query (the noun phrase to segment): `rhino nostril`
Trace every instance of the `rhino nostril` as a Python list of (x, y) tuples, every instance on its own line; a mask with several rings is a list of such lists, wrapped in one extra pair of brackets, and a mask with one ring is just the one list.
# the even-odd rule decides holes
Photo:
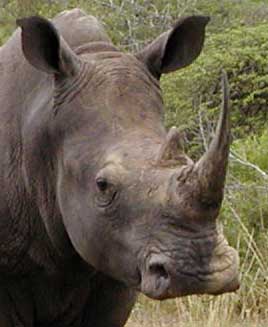
[(150, 273), (157, 276), (157, 277), (161, 277), (167, 279), (169, 278), (169, 276), (163, 264), (157, 263), (152, 263), (151, 265), (150, 263), (149, 269)]
[(159, 255), (157, 256), (152, 256), (147, 263), (145, 268), (142, 273), (141, 290), (144, 294), (155, 299), (162, 299), (167, 298), (170, 290), (171, 284), (171, 277), (169, 273), (168, 266), (168, 260), (164, 257)]

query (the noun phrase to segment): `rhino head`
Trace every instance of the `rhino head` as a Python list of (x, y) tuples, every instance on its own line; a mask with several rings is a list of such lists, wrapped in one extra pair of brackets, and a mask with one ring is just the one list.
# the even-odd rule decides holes
[[(53, 243), (60, 244), (59, 234), (69, 239), (76, 253), (96, 271), (102, 272), (155, 299), (163, 299), (192, 294), (218, 294), (238, 289), (238, 257), (236, 251), (229, 246), (217, 224), (217, 218), (222, 203), (230, 140), (229, 113), (227, 79), (223, 78), (223, 102), (221, 114), (214, 138), (208, 150), (197, 162), (193, 162), (182, 150), (180, 135), (174, 127), (167, 133), (163, 124), (163, 104), (159, 82), (161, 74), (168, 73), (189, 65), (200, 54), (204, 41), (205, 27), (210, 19), (202, 16), (193, 16), (179, 20), (173, 29), (163, 34), (137, 54), (133, 55), (121, 52), (110, 43), (92, 42), (72, 50), (49, 21), (39, 17), (31, 17), (17, 21), (22, 29), (22, 49), (27, 61), (44, 75), (51, 76), (46, 87), (50, 89), (48, 101), (42, 101), (42, 108), (36, 109), (31, 119), (40, 120), (40, 111), (44, 116), (42, 126), (46, 138), (42, 142), (42, 146), (49, 150), (42, 159), (33, 155), (40, 144), (33, 145), (28, 155), (25, 173), (32, 177), (38, 175), (38, 182), (31, 185), (42, 210), (46, 227)], [(50, 182), (50, 189), (55, 199), (56, 217), (53, 224), (49, 224), (44, 203), (45, 191), (40, 186)], [(53, 181), (49, 180), (41, 170), (44, 166), (53, 171)], [(62, 224), (63, 231), (55, 236), (54, 229)], [(35, 131), (27, 131), (32, 135)]]

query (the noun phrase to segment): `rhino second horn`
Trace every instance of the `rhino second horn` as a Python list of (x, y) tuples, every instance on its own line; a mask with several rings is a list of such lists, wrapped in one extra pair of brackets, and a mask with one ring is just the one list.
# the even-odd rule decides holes
[(172, 127), (169, 131), (163, 144), (162, 144), (158, 153), (157, 159), (157, 163), (161, 165), (179, 165), (188, 164), (192, 163), (191, 159), (186, 156), (184, 152), (183, 145), (183, 139), (181, 134), (176, 127)]
[(226, 72), (223, 72), (222, 77), (222, 107), (219, 120), (217, 126), (215, 135), (207, 151), (196, 164), (196, 169), (200, 183), (202, 193), (212, 197), (217, 201), (221, 201), (222, 199), (223, 192), (226, 174), (230, 147), (231, 134), (230, 133), (230, 117), (229, 94), (228, 78)]

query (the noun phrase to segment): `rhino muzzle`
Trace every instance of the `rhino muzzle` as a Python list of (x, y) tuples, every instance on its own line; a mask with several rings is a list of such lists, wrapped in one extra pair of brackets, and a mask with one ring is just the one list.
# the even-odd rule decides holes
[(234, 292), (240, 287), (238, 273), (239, 260), (237, 251), (225, 244), (221, 250), (222, 254), (214, 253), (210, 263), (207, 268), (197, 267), (198, 263), (189, 262), (188, 264), (186, 260), (180, 260), (176, 262), (164, 253), (154, 254), (149, 258), (141, 275), (141, 292), (151, 298), (160, 300), (195, 294), (209, 294), (216, 295), (228, 292)]

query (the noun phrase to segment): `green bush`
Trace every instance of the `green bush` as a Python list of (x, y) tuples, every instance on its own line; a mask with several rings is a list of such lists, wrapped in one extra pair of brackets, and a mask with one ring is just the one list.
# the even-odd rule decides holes
[[(203, 53), (195, 63), (175, 74), (171, 74), (161, 79), (167, 112), (167, 125), (179, 125), (195, 143), (200, 145), (199, 121), (200, 111), (204, 117), (204, 128), (208, 131), (217, 119), (221, 97), (220, 77), (222, 68), (226, 70), (229, 78), (232, 114), (231, 115), (234, 138), (245, 137), (250, 133), (260, 135), (265, 127), (267, 129), (268, 110), (267, 106), (268, 92), (268, 64), (267, 60), (268, 46), (268, 28), (266, 23), (256, 26), (251, 26), (228, 29), (223, 33), (208, 36)], [(199, 138), (195, 140), (196, 134)]]
[(254, 165), (242, 165), (238, 162), (232, 161), (232, 171), (236, 178), (240, 181), (247, 184), (254, 183), (260, 179), (265, 179), (265, 172), (268, 172), (268, 128), (260, 136), (252, 135), (246, 138), (234, 141), (232, 147), (234, 154), (240, 159), (246, 163), (248, 162)]

